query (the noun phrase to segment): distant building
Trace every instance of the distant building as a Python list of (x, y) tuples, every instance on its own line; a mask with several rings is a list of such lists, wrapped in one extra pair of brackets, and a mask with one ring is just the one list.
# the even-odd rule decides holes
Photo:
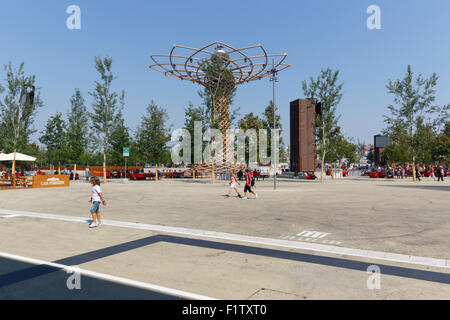
[(383, 163), (381, 157), (382, 152), (385, 147), (391, 144), (389, 137), (386, 135), (375, 135), (374, 138), (374, 164), (377, 165), (382, 165)]
[(290, 102), (290, 148), (289, 152), (290, 162), (290, 168), (294, 173), (303, 172), (314, 171), (317, 163), (316, 160), (315, 137), (315, 114), (320, 112), (320, 104), (313, 105), (309, 99), (298, 99)]

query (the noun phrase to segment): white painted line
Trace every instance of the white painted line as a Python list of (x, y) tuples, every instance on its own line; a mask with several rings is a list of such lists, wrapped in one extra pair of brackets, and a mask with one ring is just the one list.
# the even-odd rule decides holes
[[(82, 275), (89, 276), (95, 278), (114, 282), (131, 286), (155, 291), (160, 293), (167, 294), (184, 298), (188, 299), (203, 300), (216, 300), (218, 299), (205, 296), (183, 291), (143, 282), (110, 275), (87, 270), (76, 267), (77, 272), (78, 272)], [(74, 269), (74, 267), (45, 261), (21, 256), (0, 252), (0, 257), (33, 264), (40, 265), (45, 265), (72, 272)]]
[[(126, 222), (111, 220), (102, 220), (104, 225), (129, 228), (174, 234), (189, 235), (189, 236), (210, 238), (255, 244), (297, 249), (331, 254), (365, 258), (426, 266), (445, 268), (450, 269), (450, 260), (393, 253), (359, 249), (341, 247), (314, 243), (275, 239), (234, 234), (203, 230), (156, 225)], [(0, 213), (9, 214), (15, 214), (23, 216), (46, 219), (86, 223), (88, 218), (50, 214), (16, 211), (0, 209)]]
[(0, 218), (11, 218), (18, 217), (21, 215), (14, 214), (12, 215), (1, 216)]
[(297, 236), (307, 237), (312, 238), (323, 238), (330, 234), (329, 233), (325, 233), (317, 231), (310, 231), (306, 230), (297, 234)]

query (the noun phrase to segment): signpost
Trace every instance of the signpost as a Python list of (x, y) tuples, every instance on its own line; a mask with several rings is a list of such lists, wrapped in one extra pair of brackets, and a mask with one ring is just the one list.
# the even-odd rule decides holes
[(127, 157), (129, 157), (130, 151), (128, 147), (124, 147), (123, 150), (123, 155), (125, 159), (125, 179), (122, 181), (128, 181), (127, 176)]

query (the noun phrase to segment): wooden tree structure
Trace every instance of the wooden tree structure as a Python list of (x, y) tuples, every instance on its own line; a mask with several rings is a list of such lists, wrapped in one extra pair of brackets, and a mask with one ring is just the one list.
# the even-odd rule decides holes
[[(243, 166), (236, 163), (233, 154), (233, 143), (227, 133), (230, 128), (230, 112), (229, 107), (230, 97), (238, 85), (271, 76), (271, 70), (282, 71), (291, 65), (283, 63), (288, 54), (268, 54), (261, 44), (242, 48), (235, 48), (227, 44), (216, 41), (201, 48), (195, 48), (184, 46), (174, 45), (169, 55), (151, 55), (150, 57), (153, 62), (150, 68), (162, 73), (166, 76), (197, 83), (205, 88), (211, 99), (211, 125), (217, 127), (222, 133), (222, 146), (217, 153), (213, 153), (206, 158), (203, 163), (196, 166), (193, 170), (197, 171), (200, 176), (209, 176), (213, 173), (223, 173)], [(212, 139), (209, 144), (218, 143)]]

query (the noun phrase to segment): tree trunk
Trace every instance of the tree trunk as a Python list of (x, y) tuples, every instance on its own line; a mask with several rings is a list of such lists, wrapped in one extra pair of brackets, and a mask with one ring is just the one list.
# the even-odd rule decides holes
[(342, 178), (342, 169), (341, 162), (339, 159), (339, 172), (338, 170), (339, 174), (339, 179)]
[(61, 172), (60, 161), (58, 161), (58, 175), (61, 175)]
[(106, 176), (106, 162), (104, 162), (103, 165), (103, 169), (104, 183), (106, 184), (107, 177)]
[(332, 181), (333, 179), (334, 181), (334, 172), (333, 163), (331, 163), (330, 172)]
[(416, 181), (416, 177), (417, 179), (416, 174), (415, 159), (413, 158), (412, 168), (413, 176), (413, 181)]
[(322, 157), (321, 170), (321, 181), (323, 184), (324, 180), (324, 163), (325, 155), (324, 153)]
[(12, 166), (12, 173), (11, 180), (13, 189), (17, 188), (16, 187), (16, 176), (15, 172), (16, 166), (16, 150), (14, 150), (14, 160)]
[(76, 181), (76, 175), (77, 169), (77, 165), (75, 162), (74, 166), (73, 175), (74, 173), (73, 177), (73, 181)]
[(158, 167), (158, 163), (156, 163), (156, 167), (155, 167), (156, 169), (155, 176), (157, 182), (159, 180)]

